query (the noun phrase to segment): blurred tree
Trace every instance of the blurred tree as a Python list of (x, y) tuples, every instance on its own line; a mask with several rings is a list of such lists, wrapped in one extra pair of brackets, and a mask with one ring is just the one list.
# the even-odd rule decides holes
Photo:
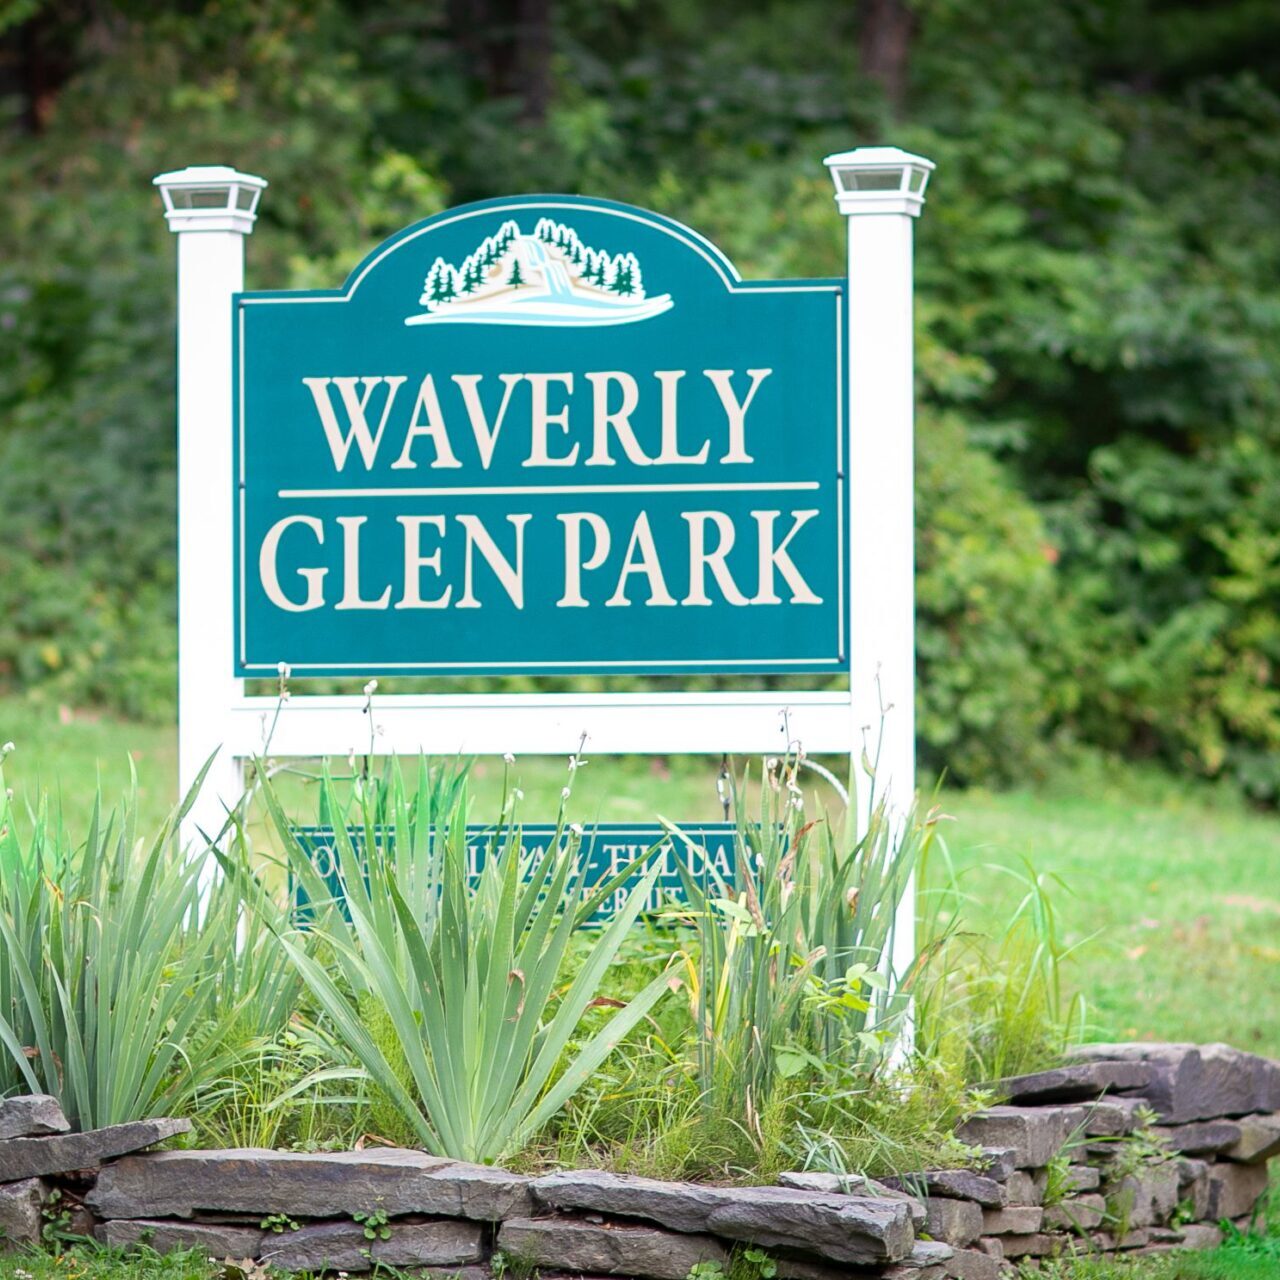
[(272, 179), (251, 255), (255, 284), (332, 286), (379, 238), (444, 204), (513, 191), (586, 191), (644, 204), (685, 220), (723, 245), (746, 275), (838, 274), (842, 233), (819, 157), (861, 141), (895, 140), (940, 162), (919, 229), (921, 722), (926, 758), (972, 780), (1014, 774), (1046, 744), (1074, 739), (1237, 780), (1261, 800), (1280, 799), (1280, 61), (1280, 8), (1261, 0), (743, 0), (734, 7), (669, 0), (12, 0), (0, 6), (0, 333), (0, 684), (161, 714), (169, 707), (172, 639), (172, 249), (148, 185), (152, 173), (194, 161), (227, 159)]

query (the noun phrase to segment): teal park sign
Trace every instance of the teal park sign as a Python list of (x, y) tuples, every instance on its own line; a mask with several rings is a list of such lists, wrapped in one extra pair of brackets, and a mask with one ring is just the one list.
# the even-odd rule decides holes
[[(647, 915), (686, 901), (681, 868), (713, 895), (717, 882), (735, 882), (737, 830), (732, 823), (683, 824), (678, 840), (659, 824), (602, 823), (586, 830), (577, 848), (578, 868), (587, 891), (607, 883), (649, 852), (660, 869), (643, 909)], [(313, 863), (336, 903), (345, 903), (346, 894), (332, 826), (294, 826), (292, 833)], [(522, 858), (540, 859), (548, 853), (559, 835), (558, 853), (567, 845), (571, 835), (554, 824), (524, 824), (520, 829), (520, 849)], [(468, 825), (466, 845), (469, 874), (475, 879), (483, 866), (496, 830), (492, 826)], [(605, 898), (596, 914), (597, 923), (609, 920), (622, 905), (639, 877), (638, 872)], [(365, 849), (365, 830), (357, 825), (346, 829), (355, 854), (363, 860)], [(305, 916), (309, 901), (301, 885), (293, 880), (291, 888), (295, 908)], [(374, 837), (382, 841), (381, 830)]]
[(840, 671), (848, 666), (845, 287), (844, 281), (743, 282), (723, 254), (694, 232), (661, 216), (613, 203), (562, 196), (499, 199), (456, 209), (406, 229), (378, 248), (337, 292), (239, 293), (234, 300), (235, 675), (262, 675), (287, 662), (298, 675)]

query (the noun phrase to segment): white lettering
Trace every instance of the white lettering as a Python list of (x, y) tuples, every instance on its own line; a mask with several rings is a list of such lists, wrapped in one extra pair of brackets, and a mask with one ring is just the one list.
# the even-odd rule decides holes
[(359, 610), (363, 609), (384, 610), (388, 607), (391, 591), (389, 585), (377, 600), (364, 600), (360, 593), (360, 527), (367, 522), (367, 517), (339, 516), (336, 521), (343, 528), (343, 596), (336, 606), (335, 610)]
[(576, 443), (567, 456), (552, 457), (548, 450), (548, 427), (555, 426), (567, 435), (569, 408), (567, 403), (553, 414), (548, 409), (548, 384), (554, 381), (562, 385), (568, 394), (573, 394), (573, 373), (532, 373), (524, 375), (531, 385), (531, 444), (529, 457), (522, 466), (573, 466), (577, 459), (579, 447)]
[[(392, 465), (392, 469), (416, 469), (417, 464), (410, 456), (414, 439), (419, 436), (430, 436), (435, 446), (436, 456), (430, 465), (434, 468), (457, 468), (461, 466), (452, 449), (432, 375), (428, 373), (423, 378), (400, 456)], [(420, 416), (425, 413), (426, 421), (421, 421)]]
[(698, 465), (706, 462), (710, 446), (710, 441), (704, 442), (698, 453), (690, 455), (680, 454), (678, 442), (678, 406), (677, 383), (686, 375), (684, 370), (662, 370), (654, 372), (661, 385), (661, 450), (654, 463), (669, 465), (687, 464)]
[[(649, 587), (648, 606), (674, 606), (677, 601), (669, 594), (663, 575), (647, 514), (641, 511), (636, 519), (614, 595), (606, 603), (606, 607), (629, 606), (631, 602), (627, 595), (626, 587), (629, 576), (635, 573), (643, 574), (647, 578)], [(637, 549), (641, 553), (638, 560), (632, 558)]]
[[(604, 562), (609, 553), (611, 541), (609, 529), (604, 519), (597, 514), (586, 512), (559, 513), (557, 517), (565, 526), (564, 592), (556, 607), (587, 607), (588, 602), (581, 593), (581, 573), (599, 568)], [(585, 561), (581, 558), (581, 531), (584, 524), (590, 525), (593, 536), (593, 551)]]
[[(638, 403), (638, 389), (635, 379), (628, 373), (617, 371), (590, 372), (586, 376), (593, 386), (593, 450), (585, 465), (610, 466), (615, 465), (609, 450), (609, 428), (615, 431), (628, 459), (636, 465), (649, 465), (652, 461), (639, 445), (629, 420)], [(622, 404), (612, 412), (608, 407), (610, 384), (615, 384), (622, 389)]]
[(429, 524), (442, 538), (445, 531), (445, 517), (441, 515), (400, 516), (396, 519), (404, 527), (404, 572), (402, 597), (395, 605), (395, 609), (432, 609), (448, 607), (453, 587), (448, 584), (440, 595), (430, 599), (423, 599), (420, 593), (422, 569), (430, 569), (438, 576), (441, 572), (441, 551), (439, 547), (429, 555), (424, 556), (421, 551), (421, 528)]
[(456, 607), (461, 608), (480, 608), (481, 604), (473, 593), (473, 550), (478, 549), (517, 609), (523, 609), (523, 543), (525, 526), (531, 518), (531, 513), (510, 514), (505, 517), (515, 528), (515, 566), (504, 557), (478, 516), (467, 514), (455, 516), (466, 532), (464, 580), (464, 592)]
[[(372, 470), (388, 418), (400, 386), (407, 380), (404, 376), (376, 377), (314, 377), (301, 379), (311, 392), (337, 471), (344, 469), (353, 438), (358, 445), (366, 470)], [(376, 434), (371, 434), (366, 416), (366, 412), (373, 390), (384, 381), (387, 385), (387, 394)], [(336, 385), (350, 425), (344, 437), (338, 422), (328, 389), (330, 382)], [(363, 384), (364, 392), (357, 397), (356, 384)]]
[(505, 387), (495, 423), (491, 429), (478, 392), (478, 385), (482, 379), (482, 375), (468, 374), (454, 374), (451, 378), (460, 388), (476, 441), (482, 467), (488, 470), (514, 387), (524, 378), (523, 374), (502, 373), (499, 377)]
[(327, 568), (302, 568), (296, 571), (307, 584), (306, 597), (302, 603), (294, 603), (285, 596), (280, 585), (277, 563), (279, 544), (284, 533), (290, 526), (301, 525), (311, 530), (320, 544), (324, 542), (323, 526), (319, 518), (303, 515), (294, 515), (280, 519), (266, 534), (260, 547), (259, 566), (260, 579), (268, 599), (280, 609), (291, 612), (303, 612), (323, 607), (323, 582)]
[[(718, 511), (682, 512), (682, 517), (690, 525), (689, 556), (689, 593), (681, 603), (685, 605), (708, 605), (712, 603), (706, 592), (705, 572), (709, 568), (727, 602), (736, 606), (743, 606), (749, 603), (732, 578), (725, 559), (736, 541), (733, 521), (726, 513)], [(708, 552), (704, 547), (707, 523), (715, 524), (719, 536), (715, 548)]]
[(793, 521), (792, 526), (780, 543), (774, 545), (774, 524), (781, 511), (755, 511), (751, 513), (758, 526), (759, 574), (759, 589), (751, 604), (777, 604), (781, 601), (774, 589), (774, 568), (779, 571), (790, 589), (792, 604), (822, 604), (821, 598), (814, 593), (799, 572), (787, 551), (788, 546), (798, 531), (819, 513), (814, 509), (791, 513)]
[(772, 373), (773, 369), (751, 369), (746, 372), (752, 381), (744, 401), (739, 402), (732, 385), (733, 370), (703, 370), (704, 375), (711, 381), (719, 396), (727, 418), (729, 430), (729, 440), (728, 449), (721, 459), (722, 463), (750, 463), (755, 459), (745, 451), (745, 418), (760, 384)]

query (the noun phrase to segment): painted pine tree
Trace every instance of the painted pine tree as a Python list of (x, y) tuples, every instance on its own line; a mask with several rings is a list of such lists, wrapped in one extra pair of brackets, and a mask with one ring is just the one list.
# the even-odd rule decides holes
[(459, 278), (456, 270), (451, 264), (444, 264), (440, 276), (438, 290), (440, 303), (452, 301), (459, 293)]
[(512, 260), (512, 265), (507, 280), (507, 284), (514, 288), (522, 287), (526, 282), (521, 266), (520, 260), (518, 256), (514, 256)]
[(424, 282), (424, 289), (419, 301), (421, 305), (432, 308), (442, 300), (441, 286), (442, 276), (448, 265), (442, 257), (437, 257), (428, 272)]
[(628, 269), (631, 286), (631, 295), (641, 300), (645, 295), (641, 270), (637, 257), (634, 253), (628, 252), (625, 256), (625, 260)]
[(611, 265), (609, 284), (611, 291), (622, 297), (630, 296), (634, 291), (632, 268), (628, 260), (628, 255), (619, 254), (615, 256)]

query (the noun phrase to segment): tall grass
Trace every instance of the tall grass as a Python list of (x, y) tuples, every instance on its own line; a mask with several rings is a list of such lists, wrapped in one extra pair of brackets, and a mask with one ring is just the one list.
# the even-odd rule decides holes
[[(1088, 1010), (1082, 995), (1065, 996), (1062, 969), (1083, 942), (1068, 946), (1063, 937), (1053, 895), (1069, 890), (1059, 877), (1040, 872), (1026, 859), (1016, 868), (999, 864), (970, 868), (964, 877), (955, 872), (944, 841), (937, 842), (936, 865), (924, 868), (925, 935), (933, 939), (916, 983), (918, 1042), (923, 1051), (953, 1063), (969, 1081), (988, 1082), (1054, 1065), (1069, 1047), (1084, 1037)], [(1011, 917), (999, 934), (992, 937), (963, 928), (965, 904), (971, 896), (966, 881), (979, 871), (1014, 879), (1022, 893)]]
[(25, 823), (13, 811), (0, 773), (0, 1088), (55, 1094), (74, 1128), (89, 1128), (184, 1110), (256, 1037), (276, 1034), (292, 1011), (297, 988), (277, 948), (260, 948), (260, 935), (238, 953), (241, 905), (226, 886), (202, 901), (201, 882), (211, 853), (203, 848), (181, 849), (176, 832), (195, 790), (148, 839), (137, 832), (135, 789), (110, 813), (96, 797), (83, 840), (71, 836), (59, 811), (43, 798)]
[[(386, 788), (360, 788), (354, 815), (341, 804), (329, 778), (322, 781), (323, 804), (332, 815), (343, 900), (338, 902), (298, 841), (269, 783), (262, 792), (293, 874), (310, 901), (306, 920), (294, 929), (272, 925), (337, 1042), (360, 1066), (329, 1074), (363, 1078), (393, 1107), (426, 1151), (486, 1163), (517, 1151), (582, 1086), (668, 989), (668, 977), (661, 973), (595, 1029), (582, 1030), (583, 1014), (600, 998), (608, 972), (657, 877), (656, 865), (641, 875), (574, 974), (569, 974), (570, 941), (617, 882), (588, 891), (578, 857), (578, 838), (562, 821), (546, 854), (527, 854), (510, 805), (494, 828), (477, 876), (468, 865), (466, 791), (459, 778), (430, 773), (422, 760), (412, 789), (393, 768)], [(344, 817), (356, 818), (363, 834), (360, 850), (351, 842)], [(256, 892), (243, 859), (234, 871), (245, 893)], [(370, 1000), (386, 1015), (375, 1021), (362, 1016)]]
[(849, 814), (834, 828), (827, 820), (807, 821), (799, 804), (794, 761), (768, 763), (757, 822), (745, 819), (740, 804), (733, 865), (728, 876), (710, 866), (702, 877), (686, 867), (683, 875), (696, 941), (684, 958), (694, 1024), (697, 1072), (705, 1098), (722, 1112), (738, 1115), (757, 1130), (777, 1079), (836, 1069), (847, 1073), (875, 1064), (900, 1028), (907, 1007), (904, 993), (888, 993), (884, 976), (893, 947), (898, 909), (913, 868), (932, 837), (933, 824), (912, 814), (895, 824), (885, 801), (876, 802), (860, 837), (847, 829)]

